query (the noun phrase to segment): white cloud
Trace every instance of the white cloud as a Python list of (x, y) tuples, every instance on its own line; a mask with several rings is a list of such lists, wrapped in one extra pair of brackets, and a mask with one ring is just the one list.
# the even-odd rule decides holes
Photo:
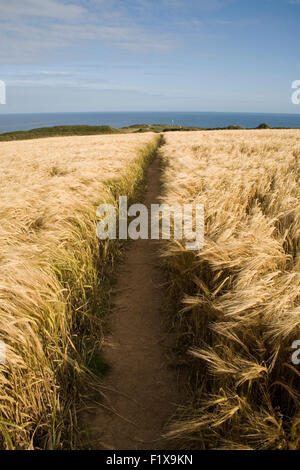
[[(66, 71), (45, 70), (41, 70), (40, 69), (39, 74), (43, 75), (58, 76), (66, 76), (71, 74), (71, 73)], [(72, 72), (72, 76), (73, 75), (76, 73), (74, 72)]]
[[(27, 0), (11, 0), (1, 8), (0, 29), (0, 62), (5, 63), (37, 63), (52, 57), (58, 49), (62, 54), (64, 48), (72, 48), (75, 55), (78, 47), (82, 50), (88, 42), (93, 42), (93, 47), (101, 49), (115, 47), (132, 51), (143, 50), (164, 51), (176, 46), (177, 42), (174, 34), (168, 34), (163, 31), (154, 33), (149, 27), (143, 26), (134, 21), (123, 8), (115, 9), (115, 5), (120, 3), (113, 0), (107, 4), (98, 1), (97, 4), (90, 0), (85, 0), (84, 7), (77, 5), (75, 0), (71, 3), (66, 3), (61, 0)], [(102, 9), (98, 9), (102, 4)]]
[(178, 9), (182, 8), (191, 10), (195, 10), (195, 3), (199, 10), (213, 10), (222, 8), (236, 0), (176, 0), (136, 0), (135, 3), (141, 7), (145, 9), (156, 8), (159, 6), (170, 9)]
[(57, 0), (10, 0), (1, 5), (1, 21), (10, 19), (27, 18), (37, 17), (44, 18), (53, 18), (59, 20), (70, 20), (78, 18), (87, 11), (79, 5), (67, 3)]
[(15, 87), (28, 88), (37, 87), (66, 88), (77, 88), (95, 90), (103, 90), (130, 91), (138, 91), (137, 86), (131, 86), (126, 84), (114, 83), (104, 80), (87, 80), (65, 79), (63, 80), (58, 78), (44, 79), (16, 79), (6, 80), (6, 85), (9, 87)]

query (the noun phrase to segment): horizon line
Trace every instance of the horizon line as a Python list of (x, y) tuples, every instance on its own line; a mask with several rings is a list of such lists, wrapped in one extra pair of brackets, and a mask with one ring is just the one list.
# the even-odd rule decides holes
[(5, 113), (0, 111), (0, 115), (16, 115), (51, 114), (87, 114), (124, 113), (200, 113), (223, 114), (260, 114), (277, 115), (281, 115), (300, 116), (300, 111), (295, 113), (281, 112), (274, 112), (252, 111), (171, 111), (167, 110), (161, 111), (154, 110), (132, 111), (121, 111), (115, 110), (117, 111), (62, 111), (24, 112), (11, 112)]

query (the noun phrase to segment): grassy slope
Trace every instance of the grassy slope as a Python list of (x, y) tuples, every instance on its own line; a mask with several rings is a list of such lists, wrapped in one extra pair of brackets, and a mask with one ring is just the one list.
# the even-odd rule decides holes
[[(157, 133), (175, 130), (179, 130), (177, 127), (164, 124), (155, 124), (151, 125), (139, 124), (134, 125), (122, 128), (114, 128), (110, 126), (89, 126), (85, 125), (69, 126), (59, 126), (38, 128), (26, 131), (17, 131), (0, 134), (0, 141), (5, 141), (24, 140), (49, 137), (69, 136), (76, 135), (92, 135), (115, 134), (147, 132), (155, 132)], [(199, 130), (199, 128), (185, 127), (184, 128), (180, 128), (180, 130)]]
[(18, 131), (6, 133), (0, 135), (0, 141), (21, 140), (33, 139), (37, 138), (50, 137), (66, 136), (79, 135), (93, 135), (110, 134), (114, 134), (119, 133), (119, 130), (108, 126), (91, 126), (80, 125), (76, 126), (59, 126), (39, 128), (34, 129), (26, 131)]
[(79, 125), (69, 125), (49, 127), (38, 128), (25, 131), (17, 131), (0, 134), (0, 141), (5, 141), (24, 140), (48, 137), (68, 136), (77, 135), (91, 135), (114, 134), (145, 132), (158, 132), (156, 133), (175, 131), (187, 131), (210, 130), (237, 130), (244, 129), (240, 126), (234, 126), (232, 125), (225, 128), (204, 128), (188, 126), (173, 126), (165, 124), (154, 124), (150, 125), (144, 124), (136, 124), (121, 128), (114, 128), (110, 126), (103, 125), (99, 126)]

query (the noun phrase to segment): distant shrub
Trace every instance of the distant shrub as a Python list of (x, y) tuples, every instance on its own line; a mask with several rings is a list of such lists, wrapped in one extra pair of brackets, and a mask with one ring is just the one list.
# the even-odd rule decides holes
[(271, 125), (270, 127), (269, 125), (265, 123), (262, 123), (258, 125), (257, 128), (258, 129), (271, 129)]

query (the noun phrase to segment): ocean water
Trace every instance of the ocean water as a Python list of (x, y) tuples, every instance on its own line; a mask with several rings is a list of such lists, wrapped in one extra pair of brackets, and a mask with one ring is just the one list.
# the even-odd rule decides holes
[(265, 122), (273, 127), (281, 127), (300, 128), (300, 114), (279, 114), (247, 113), (202, 112), (94, 112), (92, 113), (59, 113), (27, 114), (0, 114), (0, 133), (24, 130), (29, 130), (34, 128), (61, 125), (108, 125), (119, 128), (135, 124), (173, 124), (176, 126), (192, 126), (208, 128), (221, 127), (226, 127), (230, 125), (238, 125), (248, 128), (255, 128), (261, 123)]

